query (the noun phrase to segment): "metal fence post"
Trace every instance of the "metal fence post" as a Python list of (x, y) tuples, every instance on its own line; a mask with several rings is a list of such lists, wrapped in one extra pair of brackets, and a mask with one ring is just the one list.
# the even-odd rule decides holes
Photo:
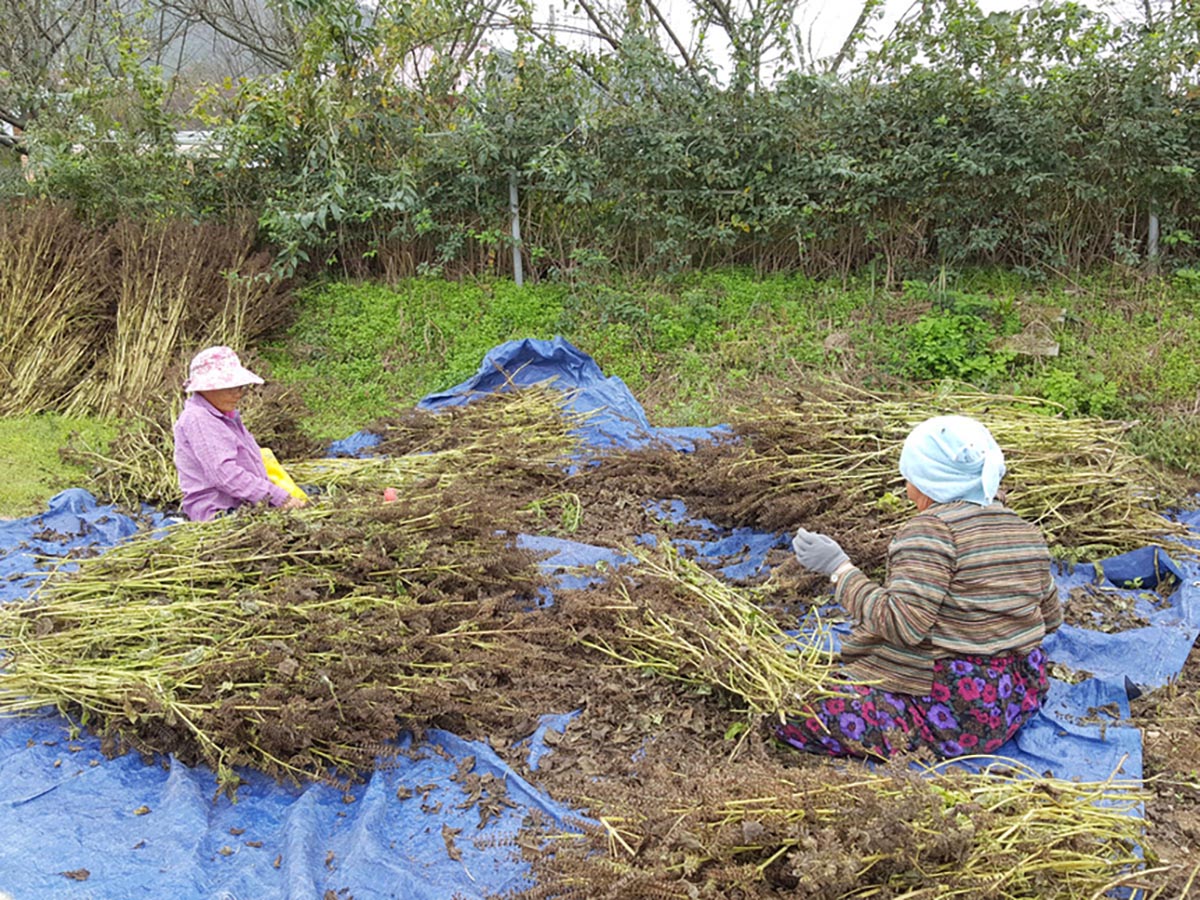
[(519, 199), (517, 183), (517, 174), (515, 170), (510, 173), (509, 186), (509, 196), (511, 220), (513, 264), (514, 279), (517, 286), (523, 286), (523, 272), (520, 228)]

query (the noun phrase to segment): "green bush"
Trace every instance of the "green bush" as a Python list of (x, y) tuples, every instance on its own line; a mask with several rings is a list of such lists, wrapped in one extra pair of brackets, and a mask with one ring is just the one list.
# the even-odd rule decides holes
[(1114, 418), (1123, 414), (1124, 406), (1119, 400), (1119, 390), (1117, 385), (1109, 380), (1101, 373), (1091, 371), (1080, 374), (1072, 370), (1057, 368), (1049, 371), (1032, 382), (1037, 395), (1061, 405), (1068, 415), (1082, 415), (1106, 418)]
[[(31, 77), (25, 99), (4, 106), (38, 111), (26, 130), (37, 176), (33, 185), (0, 178), (0, 188), (47, 193), (103, 215), (253, 216), (277, 254), (280, 269), (307, 275), (492, 277), (510, 272), (509, 185), (514, 176), (519, 190), (523, 252), (532, 280), (593, 283), (613, 270), (627, 277), (672, 276), (715, 266), (748, 265), (758, 272), (800, 271), (843, 278), (875, 265), (886, 284), (944, 265), (1006, 267), (1035, 279), (1104, 265), (1145, 263), (1147, 209), (1160, 212), (1159, 262), (1167, 266), (1194, 265), (1200, 253), (1200, 213), (1195, 182), (1200, 163), (1194, 52), (1199, 24), (1191, 4), (1159, 4), (1153, 27), (1128, 28), (1078, 2), (1048, 2), (991, 14), (974, 2), (923, 2), (868, 54), (851, 47), (854, 63), (826, 73), (812, 60), (781, 63), (778, 80), (722, 82), (702, 47), (695, 66), (681, 67), (634, 6), (610, 10), (622, 41), (570, 52), (528, 29), (527, 12), (505, 20), (515, 44), (478, 57), (462, 53), (477, 13), (457, 3), (373, 3), (369, 14), (349, 0), (299, 4), (284, 58), (273, 58), (269, 73), (212, 86), (183, 114), (176, 84), (142, 63), (144, 48), (128, 45), (118, 56), (96, 22), (88, 26), (104, 65), (51, 65), (58, 79)], [(217, 135), (212, 154), (185, 159), (175, 152), (173, 131), (198, 121)], [(393, 75), (415, 56), (427, 60), (419, 83)], [(664, 324), (662, 338), (678, 346), (683, 337)], [(692, 340), (712, 339), (700, 326)]]
[(1013, 360), (1013, 354), (993, 349), (998, 337), (1015, 333), (1021, 326), (1011, 299), (998, 300), (981, 293), (967, 293), (949, 289), (944, 284), (905, 281), (903, 297), (911, 304), (928, 305), (929, 310), (910, 326), (894, 351), (897, 371), (907, 378), (922, 381), (950, 379), (987, 387), (1005, 374)]
[(953, 379), (983, 386), (992, 381), (1005, 370), (1008, 361), (1003, 354), (993, 353), (990, 348), (996, 336), (994, 329), (986, 322), (974, 316), (948, 313), (936, 313), (921, 317), (909, 330), (905, 344), (903, 371), (907, 377), (919, 381)]

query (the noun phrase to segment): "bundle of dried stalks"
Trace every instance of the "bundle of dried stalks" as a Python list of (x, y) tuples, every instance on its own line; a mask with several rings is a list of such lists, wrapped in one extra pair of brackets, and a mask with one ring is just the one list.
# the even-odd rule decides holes
[(923, 775), (898, 769), (888, 772), (818, 765), (786, 768), (761, 759), (701, 768), (682, 761), (672, 767), (638, 765), (632, 778), (597, 783), (587, 808), (593, 817), (570, 832), (549, 827), (528, 829), (520, 843), (536, 879), (536, 886), (504, 894), (505, 900), (572, 898), (638, 900), (792, 896), (826, 900), (877, 897), (1045, 898), (1049, 900), (1093, 900), (1120, 886), (1151, 886), (1155, 879), (1135, 850), (1142, 826), (1135, 810), (1144, 797), (1133, 783), (1085, 783), (1037, 777), (1027, 772), (969, 774), (960, 770)]
[(58, 206), (8, 204), (0, 219), (0, 414), (8, 415), (61, 408), (80, 376), (94, 358), (100, 341), (105, 298), (104, 276), (109, 267), (110, 244), (103, 234), (91, 232), (76, 221), (68, 208)]
[(464, 477), (488, 478), (492, 472), (511, 482), (518, 473), (543, 485), (563, 482), (571, 458), (581, 447), (578, 432), (594, 414), (570, 409), (572, 395), (542, 384), (516, 390), (479, 396), (468, 404), (431, 411), (412, 409), (398, 417), (379, 420), (365, 429), (381, 438), (374, 456), (362, 458), (315, 459), (296, 461), (288, 466), (289, 473), (299, 482), (329, 490), (378, 493), (388, 487), (401, 488), (415, 483), (446, 484)]
[(755, 590), (734, 587), (682, 557), (666, 543), (653, 550), (641, 547), (626, 551), (633, 563), (622, 567), (605, 584), (584, 594), (579, 603), (608, 611), (612, 621), (600, 634), (591, 620), (586, 634), (578, 636), (583, 645), (600, 651), (620, 664), (679, 680), (709, 692), (721, 692), (755, 719), (797, 711), (832, 692), (830, 677), (834, 667), (823, 625), (814, 612), (801, 639), (786, 633), (763, 606)]
[(253, 253), (254, 231), (246, 225), (222, 226), (171, 221), (158, 223), (120, 222), (110, 233), (116, 261), (111, 273), (112, 316), (92, 370), (74, 391), (69, 412), (119, 416), (131, 407), (137, 409), (174, 379), (174, 373), (184, 368), (190, 355), (204, 346), (223, 344), (243, 348), (280, 323), (289, 303), (283, 285), (269, 276), (269, 256)]
[(911, 511), (903, 496), (903, 481), (897, 469), (901, 445), (913, 426), (932, 415), (959, 414), (974, 417), (986, 424), (1006, 454), (1008, 473), (1003, 483), (1007, 505), (1042, 529), (1056, 555), (1073, 559), (1102, 557), (1186, 535), (1186, 526), (1163, 519), (1163, 511), (1181, 500), (1183, 489), (1132, 451), (1124, 438), (1132, 423), (1058, 416), (1052, 404), (1034, 398), (1002, 396), (973, 392), (904, 395), (873, 394), (844, 385), (825, 385), (803, 396), (767, 402), (741, 416), (734, 427), (746, 444), (741, 451), (727, 453), (709, 477), (742, 485), (736, 496), (712, 494), (703, 513), (714, 510), (725, 520), (773, 529), (795, 529), (836, 508), (842, 519), (830, 528), (853, 541), (855, 531), (889, 536)]
[(5, 649), (0, 680), (0, 712), (17, 713), (56, 704), (64, 715), (104, 736), (113, 751), (129, 747), (148, 753), (174, 753), (191, 764), (202, 760), (216, 770), (222, 790), (236, 789), (235, 766), (252, 766), (279, 778), (350, 778), (373, 767), (402, 724), (419, 728), (453, 713), (465, 716), (489, 704), (479, 685), (520, 661), (510, 648), (486, 654), (487, 666), (470, 660), (519, 626), (510, 623), (541, 584), (533, 557), (513, 548), (503, 532), (519, 526), (519, 511), (490, 500), (441, 489), (405, 495), (393, 503), (325, 503), (291, 513), (269, 512), (173, 526), (163, 535), (142, 537), (80, 564), (77, 572), (49, 579), (29, 603), (0, 606), (0, 643)]

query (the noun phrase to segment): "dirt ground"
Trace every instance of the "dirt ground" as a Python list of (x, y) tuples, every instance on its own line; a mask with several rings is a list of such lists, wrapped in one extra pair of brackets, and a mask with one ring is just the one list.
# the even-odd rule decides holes
[(1146, 804), (1147, 837), (1162, 865), (1171, 866), (1169, 886), (1164, 897), (1200, 897), (1200, 649), (1194, 646), (1179, 678), (1171, 684), (1135, 700), (1131, 705), (1134, 723), (1143, 730), (1144, 778), (1153, 796)]

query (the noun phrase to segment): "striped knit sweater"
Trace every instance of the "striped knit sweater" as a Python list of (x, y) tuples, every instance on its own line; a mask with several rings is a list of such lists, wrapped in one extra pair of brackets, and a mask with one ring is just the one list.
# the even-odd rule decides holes
[(997, 502), (984, 508), (961, 500), (929, 507), (902, 527), (889, 547), (886, 584), (878, 586), (855, 568), (838, 581), (835, 597), (852, 617), (851, 635), (843, 641), (842, 654), (849, 676), (857, 682), (878, 684), (883, 690), (920, 696), (930, 694), (934, 659), (971, 655), (994, 656), (1010, 651), (1029, 652), (1062, 623), (1062, 611), (1050, 569), (1051, 557), (1040, 531)]

